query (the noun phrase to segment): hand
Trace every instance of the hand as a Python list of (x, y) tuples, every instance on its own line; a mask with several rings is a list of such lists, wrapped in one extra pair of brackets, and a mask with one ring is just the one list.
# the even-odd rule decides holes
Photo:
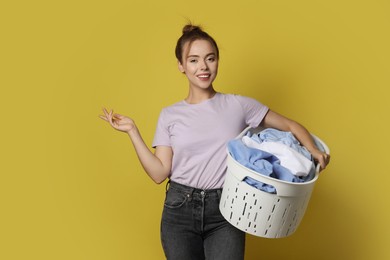
[(116, 130), (128, 133), (134, 129), (136, 129), (136, 125), (132, 119), (123, 115), (117, 114), (113, 114), (113, 110), (109, 110), (111, 111), (109, 113), (104, 107), (103, 110), (104, 115), (99, 115), (100, 118), (108, 122)]
[(328, 164), (330, 160), (330, 155), (324, 152), (322, 152), (318, 150), (314, 151), (316, 152), (312, 152), (312, 154), (316, 162), (318, 162), (320, 165), (320, 171), (325, 169)]

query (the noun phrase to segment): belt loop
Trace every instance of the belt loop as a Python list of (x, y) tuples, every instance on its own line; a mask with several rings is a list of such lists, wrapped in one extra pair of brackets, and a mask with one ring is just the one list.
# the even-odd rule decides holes
[(218, 189), (217, 192), (218, 198), (221, 199), (222, 189)]

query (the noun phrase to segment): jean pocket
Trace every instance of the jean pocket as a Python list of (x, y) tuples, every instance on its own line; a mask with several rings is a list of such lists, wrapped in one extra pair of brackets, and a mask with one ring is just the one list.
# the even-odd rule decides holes
[(182, 207), (184, 205), (188, 198), (188, 195), (178, 191), (172, 188), (171, 188), (167, 191), (164, 205), (165, 207), (173, 209)]

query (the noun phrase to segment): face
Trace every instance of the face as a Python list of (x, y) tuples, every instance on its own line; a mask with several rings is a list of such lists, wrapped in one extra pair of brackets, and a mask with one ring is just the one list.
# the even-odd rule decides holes
[(218, 67), (218, 59), (215, 48), (209, 41), (205, 40), (195, 40), (190, 44), (186, 43), (183, 49), (183, 61), (179, 63), (179, 70), (186, 75), (189, 81), (190, 88), (195, 88), (206, 89), (213, 86), (211, 85), (215, 79), (217, 75)]

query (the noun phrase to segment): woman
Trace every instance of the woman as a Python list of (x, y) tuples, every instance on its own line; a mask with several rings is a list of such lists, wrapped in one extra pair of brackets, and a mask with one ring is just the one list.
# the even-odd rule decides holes
[(169, 178), (169, 187), (167, 191), (161, 224), (161, 239), (165, 254), (168, 259), (230, 259), (235, 260), (244, 259), (245, 234), (228, 223), (222, 216), (218, 207), (226, 169), (226, 143), (234, 138), (247, 126), (255, 127), (259, 126), (275, 128), (284, 131), (290, 131), (312, 154), (323, 170), (329, 162), (329, 155), (317, 149), (309, 132), (301, 125), (274, 112), (254, 99), (237, 95), (217, 93), (213, 86), (218, 71), (219, 51), (215, 40), (198, 26), (186, 25), (176, 47), (176, 55), (179, 70), (187, 77), (189, 84), (188, 96), (183, 100), (162, 110), (158, 121), (156, 133), (153, 141), (154, 153), (149, 150), (133, 120), (129, 117), (104, 110), (104, 116), (99, 116), (108, 122), (114, 129), (125, 132), (129, 135), (144, 170), (158, 184)]

